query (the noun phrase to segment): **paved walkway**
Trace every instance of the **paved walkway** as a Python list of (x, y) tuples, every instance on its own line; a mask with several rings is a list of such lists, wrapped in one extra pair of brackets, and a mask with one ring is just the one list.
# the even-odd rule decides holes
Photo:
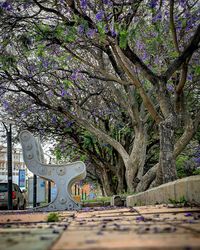
[(59, 212), (60, 217), (60, 221), (56, 223), (46, 223), (47, 213), (32, 213), (28, 211), (10, 212), (6, 212), (0, 211), (0, 249), (15, 250), (22, 249), (39, 250), (87, 250), (101, 250), (116, 249), (120, 250), (139, 249), (200, 249), (200, 208), (168, 208), (164, 206), (145, 206), (147, 207), (127, 208), (96, 208), (92, 209), (86, 208), (78, 212)]

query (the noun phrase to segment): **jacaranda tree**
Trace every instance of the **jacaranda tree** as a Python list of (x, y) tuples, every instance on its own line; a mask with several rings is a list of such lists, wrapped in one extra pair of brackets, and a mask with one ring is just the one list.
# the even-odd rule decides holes
[[(198, 79), (199, 73), (199, 46), (200, 34), (198, 1), (161, 1), (153, 0), (149, 1), (135, 0), (120, 1), (114, 0), (50, 1), (46, 2), (37, 0), (30, 1), (16, 0), (1, 3), (1, 52), (1, 93), (4, 97), (4, 106), (8, 106), (12, 99), (9, 93), (14, 93), (21, 99), (29, 97), (29, 110), (36, 105), (73, 122), (85, 129), (99, 140), (110, 145), (120, 156), (126, 171), (126, 181), (129, 190), (145, 190), (151, 184), (156, 185), (177, 179), (175, 160), (197, 131), (200, 119)], [(157, 134), (160, 142), (158, 163), (145, 173), (144, 170), (148, 141)], [(131, 130), (128, 148), (119, 134), (126, 135), (117, 125), (121, 123)], [(109, 125), (113, 130), (106, 130), (105, 121), (107, 116), (105, 107), (109, 107), (110, 116)], [(112, 105), (109, 101), (108, 94), (113, 96)], [(148, 133), (150, 126), (154, 126), (154, 132)], [(123, 124), (123, 113), (127, 117)]]

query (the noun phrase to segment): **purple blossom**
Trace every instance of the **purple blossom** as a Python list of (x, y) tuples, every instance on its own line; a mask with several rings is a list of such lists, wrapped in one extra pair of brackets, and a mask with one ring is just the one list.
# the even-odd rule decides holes
[(187, 77), (187, 79), (188, 81), (192, 81), (192, 75), (189, 74)]
[(110, 32), (109, 31), (107, 24), (104, 28), (105, 32), (106, 33)]
[(10, 106), (8, 101), (4, 100), (3, 101), (3, 106), (5, 110), (8, 110)]
[(53, 95), (53, 92), (51, 91), (50, 91), (46, 94), (50, 97), (54, 96)]
[(2, 9), (6, 10), (7, 11), (11, 11), (12, 9), (12, 5), (7, 1), (5, 1), (5, 2), (1, 4)]
[(78, 26), (78, 30), (77, 31), (79, 35), (82, 35), (84, 31), (84, 26), (82, 24)]
[(27, 2), (23, 3), (23, 9), (26, 10), (31, 4)]
[(198, 158), (194, 158), (195, 163), (200, 164), (200, 157)]
[(72, 126), (74, 122), (72, 121), (68, 121), (66, 124), (67, 129), (68, 128)]
[(191, 217), (192, 215), (192, 213), (188, 212), (185, 214), (185, 217)]
[(48, 68), (49, 66), (49, 61), (47, 59), (43, 58), (41, 58), (42, 65), (44, 68)]
[(70, 76), (71, 80), (75, 80), (74, 81), (78, 79), (79, 78), (79, 74), (78, 70), (76, 70), (71, 74), (71, 78)]
[(157, 4), (158, 0), (151, 0), (149, 4), (149, 7), (153, 9), (154, 8), (158, 5)]
[(113, 29), (111, 29), (111, 35), (112, 37), (116, 37), (117, 34), (115, 30)]
[(182, 22), (179, 20), (176, 26), (177, 30), (181, 30), (182, 28)]
[(82, 9), (86, 9), (87, 7), (87, 0), (81, 0), (80, 3), (81, 3), (81, 7)]
[(161, 20), (162, 18), (162, 14), (160, 10), (158, 13), (155, 14), (157, 15), (153, 16), (152, 21), (154, 23)]
[(104, 11), (102, 10), (101, 9), (98, 13), (97, 11), (96, 18), (98, 21), (102, 21), (104, 16)]
[(186, 5), (186, 0), (179, 0), (179, 3), (182, 8), (184, 8)]
[(86, 34), (88, 34), (86, 35), (90, 38), (94, 38), (95, 34), (96, 34), (96, 30), (94, 29), (89, 29)]
[(167, 84), (167, 89), (171, 92), (175, 91), (174, 90), (174, 86), (170, 85), (172, 84)]
[(145, 221), (145, 218), (143, 216), (139, 216), (137, 217), (136, 218), (137, 223), (138, 222)]
[(57, 121), (57, 119), (54, 115), (51, 120), (51, 121), (54, 125)]
[(64, 97), (66, 95), (68, 95), (68, 91), (64, 89), (62, 89), (61, 92), (61, 96)]

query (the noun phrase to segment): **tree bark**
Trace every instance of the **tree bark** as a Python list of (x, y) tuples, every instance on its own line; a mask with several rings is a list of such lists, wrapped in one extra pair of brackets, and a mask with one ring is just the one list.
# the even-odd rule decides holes
[(115, 190), (112, 179), (112, 173), (111, 175), (110, 171), (108, 171), (105, 169), (103, 169), (102, 174), (102, 182), (103, 186), (106, 196), (111, 196), (115, 194)]
[(137, 186), (136, 191), (137, 192), (141, 192), (147, 190), (151, 184), (155, 179), (156, 177), (156, 173), (158, 169), (158, 165), (159, 165), (158, 163), (150, 169), (141, 179), (141, 180)]
[(176, 169), (175, 160), (173, 153), (174, 149), (174, 135), (175, 117), (171, 115), (159, 124), (160, 144), (160, 154), (159, 161), (160, 167), (162, 171), (163, 183), (165, 183), (176, 180), (177, 178), (177, 173)]
[(143, 169), (146, 157), (147, 137), (146, 130), (145, 126), (140, 126), (140, 128), (135, 130), (135, 137), (133, 147), (131, 153), (130, 158), (126, 165), (126, 178), (128, 190), (131, 192), (134, 192), (135, 190), (136, 184), (138, 183), (137, 174), (138, 174), (138, 172), (141, 177), (143, 173)]

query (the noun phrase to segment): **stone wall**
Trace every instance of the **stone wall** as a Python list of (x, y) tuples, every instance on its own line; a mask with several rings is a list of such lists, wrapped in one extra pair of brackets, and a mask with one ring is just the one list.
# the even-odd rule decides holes
[(149, 205), (162, 204), (170, 203), (174, 202), (178, 202), (184, 199), (189, 203), (200, 204), (200, 175), (196, 175), (198, 176), (193, 176), (177, 180), (176, 181), (161, 185), (161, 186), (150, 189), (144, 192), (139, 193), (134, 195), (127, 196), (126, 200), (126, 204), (128, 207), (135, 206)]

